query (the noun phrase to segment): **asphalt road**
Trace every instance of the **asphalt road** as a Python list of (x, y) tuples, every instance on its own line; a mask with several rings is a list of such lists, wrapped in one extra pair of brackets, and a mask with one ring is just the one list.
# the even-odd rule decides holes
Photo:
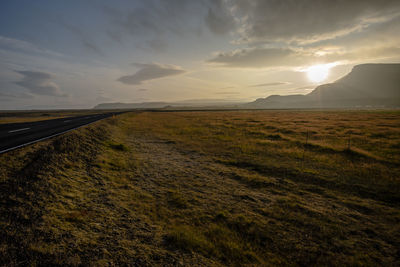
[(43, 140), (69, 131), (76, 128), (86, 125), (105, 118), (123, 113), (124, 112), (114, 112), (110, 113), (98, 114), (63, 118), (59, 119), (48, 120), (33, 122), (18, 123), (4, 124), (0, 124), (0, 154), (17, 148)]

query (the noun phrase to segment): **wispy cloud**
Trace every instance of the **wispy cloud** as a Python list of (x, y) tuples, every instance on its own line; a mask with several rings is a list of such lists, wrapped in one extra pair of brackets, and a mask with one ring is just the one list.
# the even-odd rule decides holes
[(65, 23), (61, 23), (62, 25), (76, 36), (82, 44), (87, 50), (97, 54), (98, 55), (103, 56), (104, 54), (100, 47), (95, 43), (89, 35), (89, 34), (84, 32), (83, 30), (76, 26), (69, 24)]
[(307, 54), (303, 52), (298, 52), (292, 49), (288, 48), (249, 48), (245, 49), (241, 49), (232, 51), (224, 52), (219, 52), (212, 58), (208, 62), (217, 64), (222, 66), (231, 67), (248, 67), (252, 68), (286, 66), (296, 66), (304, 62), (306, 57), (308, 60)]
[(61, 54), (35, 45), (33, 43), (17, 39), (7, 37), (3, 36), (0, 36), (0, 49), (4, 50), (8, 50), (21, 53), (25, 53), (30, 55), (33, 54), (45, 56), (61, 57), (65, 56)]
[(0, 92), (0, 99), (4, 100), (11, 99), (29, 99), (35, 97), (32, 94), (28, 93), (20, 93), (16, 94), (14, 93)]
[(51, 73), (32, 71), (15, 71), (23, 76), (22, 80), (14, 83), (29, 90), (30, 93), (38, 95), (59, 96), (63, 97), (68, 95), (62, 93), (62, 92), (57, 84), (51, 81), (52, 77)]
[(324, 47), (312, 48), (292, 48), (260, 47), (241, 49), (225, 52), (220, 52), (214, 55), (214, 57), (208, 60), (209, 63), (216, 64), (217, 66), (237, 68), (293, 68), (318, 64), (331, 63), (335, 62), (356, 63), (381, 58), (399, 56), (400, 48), (394, 44), (388, 44), (394, 46), (364, 46), (366, 47), (359, 46), (354, 48), (350, 47), (324, 52)]
[(249, 1), (233, 0), (231, 1), (224, 1), (225, 9), (230, 10), (235, 17), (242, 22), (238, 31), (241, 37), (241, 41), (246, 43), (261, 42), (297, 42), (301, 43), (315, 42), (323, 40), (332, 39), (365, 29), (372, 25), (390, 20), (395, 16), (400, 14), (400, 2), (395, 0), (378, 1), (374, 0), (352, 1), (312, 0), (306, 1), (271, 1), (259, 0)]
[(187, 72), (180, 67), (175, 65), (166, 64), (153, 63), (149, 64), (133, 64), (140, 68), (135, 74), (120, 77), (118, 80), (119, 81), (125, 84), (132, 85), (140, 85), (145, 81), (171, 76), (182, 74)]
[(268, 87), (272, 86), (287, 85), (291, 83), (288, 82), (269, 82), (271, 83), (267, 83), (252, 85), (248, 87)]
[(114, 99), (104, 96), (101, 95), (96, 97), (96, 101), (102, 102), (107, 101), (111, 101)]
[(109, 5), (103, 6), (103, 11), (110, 23), (107, 33), (108, 37), (117, 43), (121, 43), (128, 40), (136, 46), (141, 49), (147, 50), (151, 49), (157, 52), (165, 52), (169, 46), (170, 36), (174, 36), (179, 38), (190, 35), (196, 35), (204, 22), (204, 17), (206, 16), (207, 8), (206, 2), (213, 2), (214, 0), (191, 1), (177, 0), (164, 1), (156, 0), (154, 1), (142, 1), (124, 9), (119, 8), (118, 5)]
[(217, 52), (208, 62), (224, 67), (247, 68), (292, 68), (310, 65), (337, 62), (348, 64), (356, 64), (368, 61), (391, 58), (397, 58), (400, 41), (398, 33), (400, 29), (400, 2), (395, 0), (379, 1), (374, 0), (356, 1), (340, 1), (320, 0), (298, 1), (271, 1), (259, 0), (249, 1), (231, 0), (222, 2), (221, 9), (228, 10), (238, 23), (234, 33), (233, 43), (237, 45), (246, 45), (246, 48)]
[(295, 88), (297, 90), (312, 89), (313, 89), (317, 86), (313, 85), (305, 85), (307, 86), (303, 86)]
[(232, 91), (229, 92), (229, 91), (225, 92), (217, 92), (214, 94), (223, 95), (235, 95), (240, 94), (240, 92)]
[(205, 20), (206, 24), (211, 31), (216, 34), (225, 34), (235, 29), (236, 25), (234, 18), (229, 9), (224, 6), (224, 0), (215, 0), (209, 2), (209, 6), (207, 16), (206, 14)]

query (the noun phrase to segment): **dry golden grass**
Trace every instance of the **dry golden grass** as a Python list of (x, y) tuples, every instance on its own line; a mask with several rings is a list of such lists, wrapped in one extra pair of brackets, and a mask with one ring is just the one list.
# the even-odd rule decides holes
[(202, 266), (239, 265), (257, 266), (274, 265), (398, 265), (400, 241), (400, 116), (400, 112), (276, 111), (238, 111), (234, 112), (147, 112), (126, 114), (99, 122), (55, 139), (0, 156), (1, 222), (0, 257), (6, 265), (137, 265), (144, 266), (165, 265)]

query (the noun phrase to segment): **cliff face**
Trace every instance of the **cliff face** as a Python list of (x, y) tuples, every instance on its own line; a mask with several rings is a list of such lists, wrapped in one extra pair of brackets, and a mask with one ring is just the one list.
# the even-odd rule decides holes
[(272, 96), (249, 103), (247, 107), (268, 108), (296, 108), (319, 107), (335, 108), (346, 107), (400, 107), (400, 64), (364, 64), (355, 66), (350, 73), (333, 83), (319, 86), (310, 93), (306, 95), (278, 96)]

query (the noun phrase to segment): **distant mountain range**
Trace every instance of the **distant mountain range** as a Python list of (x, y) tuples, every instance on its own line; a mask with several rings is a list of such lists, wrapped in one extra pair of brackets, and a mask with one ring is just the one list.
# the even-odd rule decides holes
[(372, 107), (400, 107), (400, 64), (361, 64), (353, 67), (352, 71), (348, 74), (335, 82), (328, 84), (320, 85), (307, 95), (286, 95), (288, 96), (273, 95), (266, 98), (260, 98), (253, 102), (243, 105), (248, 108), (331, 108)]
[(178, 108), (182, 109), (187, 108), (193, 108), (230, 107), (243, 104), (243, 102), (239, 102), (235, 101), (220, 99), (192, 99), (194, 100), (189, 100), (173, 102), (153, 102), (131, 103), (105, 103), (99, 104), (93, 108), (96, 109), (157, 109), (162, 108), (166, 109), (171, 108)]
[(204, 108), (210, 107), (219, 108), (268, 109), (291, 108), (367, 108), (372, 107), (389, 108), (400, 107), (400, 64), (363, 64), (354, 66), (350, 73), (335, 82), (318, 86), (311, 93), (304, 95), (272, 95), (265, 98), (261, 98), (249, 103), (234, 103), (222, 100), (191, 100), (172, 103), (164, 102), (122, 103), (105, 103), (97, 105), (94, 109), (137, 109), (160, 108), (190, 108), (188, 107)]
[(145, 102), (143, 103), (102, 103), (95, 106), (94, 109), (137, 109), (156, 108), (164, 108), (164, 107), (169, 105), (168, 103), (162, 102)]

